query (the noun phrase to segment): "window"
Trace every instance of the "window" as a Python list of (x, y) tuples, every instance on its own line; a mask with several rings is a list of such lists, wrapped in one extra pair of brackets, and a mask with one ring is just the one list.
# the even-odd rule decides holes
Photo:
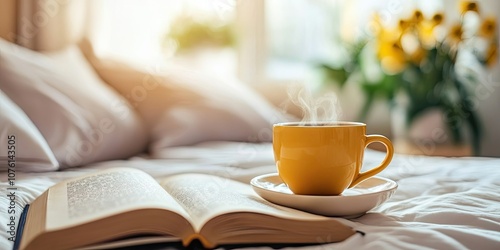
[[(235, 4), (231, 1), (224, 0), (210, 1), (187, 0), (183, 1), (169, 0), (147, 0), (143, 1), (131, 0), (106, 0), (104, 1), (95, 1), (93, 21), (94, 31), (93, 37), (97, 53), (101, 55), (123, 59), (134, 63), (151, 65), (159, 63), (183, 64), (193, 67), (214, 67), (216, 71), (236, 71), (236, 57), (234, 49), (219, 50), (215, 52), (196, 48), (192, 40), (200, 41), (204, 43), (203, 39), (220, 39), (221, 27), (231, 26), (234, 20)], [(226, 27), (223, 34), (227, 36), (231, 35)], [(191, 52), (180, 51), (188, 46)], [(178, 44), (181, 38), (186, 44)], [(175, 40), (170, 36), (176, 35)], [(225, 47), (232, 47), (232, 43)]]
[(337, 57), (337, 49), (338, 37), (340, 28), (339, 1), (316, 1), (298, 0), (294, 1), (278, 0), (273, 1), (266, 1), (265, 11), (266, 15), (266, 41), (268, 45), (267, 50), (267, 65), (265, 73), (269, 79), (280, 80), (301, 79), (305, 77), (307, 72), (314, 63), (325, 60), (330, 60)]

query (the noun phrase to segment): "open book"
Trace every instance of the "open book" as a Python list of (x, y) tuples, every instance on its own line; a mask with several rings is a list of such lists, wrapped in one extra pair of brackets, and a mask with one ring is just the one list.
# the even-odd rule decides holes
[(254, 193), (250, 185), (227, 179), (203, 174), (184, 174), (167, 177), (159, 183), (147, 174), (139, 170), (126, 168), (114, 168), (59, 183), (50, 188), (33, 202), (29, 207), (19, 244), (19, 249), (64, 249), (87, 248), (107, 248), (127, 246), (138, 244), (179, 241), (186, 247), (194, 240), (198, 240), (205, 248), (212, 248), (224, 244), (271, 243), (324, 243), (344, 240), (355, 233), (352, 228), (342, 223), (342, 219), (319, 216), (269, 203)]

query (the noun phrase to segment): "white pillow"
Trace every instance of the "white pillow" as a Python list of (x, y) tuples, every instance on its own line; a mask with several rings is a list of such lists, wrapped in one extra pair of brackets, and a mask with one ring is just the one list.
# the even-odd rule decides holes
[(150, 152), (153, 153), (165, 147), (189, 145), (206, 141), (226, 141), (259, 142), (272, 141), (272, 124), (284, 121), (288, 119), (271, 104), (249, 87), (235, 79), (223, 80), (197, 72), (178, 68), (161, 69), (156, 72), (150, 72), (112, 61), (91, 60), (100, 76), (129, 100), (143, 117), (151, 137)]
[(140, 119), (128, 102), (108, 86), (99, 78), (85, 59), (77, 47), (71, 47), (51, 55), (51, 58), (0, 39), (0, 74), (1, 78), (0, 87), (16, 104), (20, 106), (37, 127), (48, 143), (59, 163), (62, 168), (82, 165), (98, 161), (125, 158), (132, 156), (144, 150), (147, 142), (147, 138)]
[(58, 163), (47, 143), (39, 131), (22, 110), (1, 91), (0, 92), (0, 171), (6, 171), (11, 163), (11, 167), (16, 171), (21, 171), (40, 172), (57, 170)]

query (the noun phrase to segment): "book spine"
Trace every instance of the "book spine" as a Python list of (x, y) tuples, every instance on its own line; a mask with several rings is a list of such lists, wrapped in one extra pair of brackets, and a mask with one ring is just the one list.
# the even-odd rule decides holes
[(16, 229), (16, 236), (13, 247), (13, 250), (18, 250), (19, 248), (22, 237), (22, 236), (24, 229), (24, 225), (25, 225), (28, 212), (30, 204), (29, 206), (29, 204), (24, 207), (24, 208), (19, 219), (17, 231)]

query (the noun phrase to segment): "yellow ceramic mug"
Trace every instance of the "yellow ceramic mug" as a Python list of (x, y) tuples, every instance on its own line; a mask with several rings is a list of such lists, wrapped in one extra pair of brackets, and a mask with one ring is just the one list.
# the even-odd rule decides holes
[[(389, 139), (381, 135), (366, 135), (366, 124), (353, 122), (337, 122), (333, 123), (281, 123), (273, 125), (273, 147), (275, 159), (279, 175), (293, 193), (307, 195), (339, 195), (347, 188), (353, 187), (364, 180), (379, 173), (387, 167), (392, 159), (394, 151), (392, 144)], [(365, 172), (360, 172), (363, 160), (364, 151), (367, 145), (374, 142), (381, 142), (387, 149), (386, 157), (380, 165)]]

